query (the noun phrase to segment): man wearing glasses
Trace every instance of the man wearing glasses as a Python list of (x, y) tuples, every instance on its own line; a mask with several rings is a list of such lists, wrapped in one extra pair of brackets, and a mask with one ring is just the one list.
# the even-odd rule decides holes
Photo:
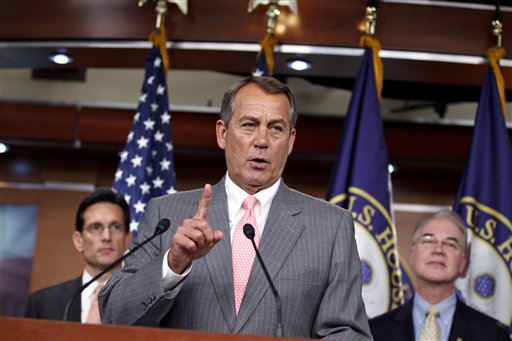
[(375, 341), (384, 340), (414, 340), (418, 341), (471, 340), (509, 340), (509, 334), (507, 326), (476, 310), (462, 303), (455, 293), (455, 281), (459, 276), (463, 276), (468, 262), (468, 254), (467, 238), (465, 226), (458, 214), (450, 210), (442, 210), (426, 217), (417, 224), (413, 237), (409, 263), (416, 280), (416, 292), (413, 298), (405, 305), (383, 315), (376, 317), (369, 321), (371, 330)]
[[(82, 254), (85, 265), (82, 275), (75, 279), (46, 288), (40, 290), (30, 295), (25, 317), (56, 320), (62, 320), (67, 303), (82, 285), (90, 280), (117, 259), (123, 255), (131, 239), (131, 234), (129, 230), (129, 207), (123, 198), (107, 188), (99, 188), (83, 200), (79, 206), (76, 216), (75, 230), (72, 236), (73, 243), (77, 251)], [(97, 294), (114, 271), (120, 268), (120, 264), (119, 267), (106, 274), (90, 285), (81, 294), (80, 300), (76, 298), (70, 308), (68, 320), (78, 322), (100, 324)]]

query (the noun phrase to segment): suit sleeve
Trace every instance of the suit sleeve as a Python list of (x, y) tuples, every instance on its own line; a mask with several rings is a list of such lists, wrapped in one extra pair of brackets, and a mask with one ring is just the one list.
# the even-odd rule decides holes
[[(173, 300), (179, 290), (179, 285), (170, 292), (163, 289), (162, 268), (163, 257), (169, 246), (169, 230), (164, 235), (157, 237), (126, 259), (123, 269), (114, 273), (100, 293), (99, 300), (102, 321), (113, 324), (134, 325), (157, 326), (171, 308)], [(142, 241), (151, 236), (158, 221), (162, 218), (159, 211), (157, 202), (154, 198), (148, 203), (144, 217), (139, 226), (138, 240)], [(138, 244), (132, 242), (131, 249)]]
[(38, 318), (36, 306), (36, 302), (33, 294), (31, 294), (28, 299), (25, 315), (26, 318)]
[(314, 337), (330, 339), (359, 340), (372, 340), (362, 297), (362, 282), (360, 261), (357, 250), (353, 220), (350, 213), (343, 211), (339, 220), (333, 248), (328, 284), (325, 290), (319, 309), (314, 327)]

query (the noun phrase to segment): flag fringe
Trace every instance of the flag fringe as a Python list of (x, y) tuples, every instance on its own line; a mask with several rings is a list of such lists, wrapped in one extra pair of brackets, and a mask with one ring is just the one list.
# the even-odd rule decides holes
[(169, 58), (168, 53), (166, 47), (167, 39), (165, 29), (165, 25), (161, 24), (159, 29), (158, 31), (154, 31), (150, 34), (149, 39), (153, 44), (155, 47), (159, 47), (160, 53), (162, 57), (164, 68), (164, 73), (166, 77), (169, 69)]
[(374, 69), (376, 83), (377, 93), (380, 100), (383, 86), (383, 67), (382, 62), (379, 56), (379, 52), (381, 48), (379, 41), (371, 36), (366, 35), (361, 37), (360, 42), (360, 47), (369, 46), (372, 50)]
[(259, 53), (258, 54), (257, 59), (260, 57), (261, 53), (264, 53), (268, 68), (269, 74), (269, 75), (273, 75), (274, 62), (273, 58), (273, 54), (274, 48), (277, 44), (278, 42), (275, 36), (272, 32), (267, 32), (265, 36), (260, 42), (261, 49)]
[(506, 102), (505, 93), (504, 89), (505, 89), (504, 79), (502, 75), (501, 71), (499, 67), (498, 61), (505, 56), (505, 50), (502, 46), (497, 48), (489, 48), (487, 51), (486, 56), (489, 60), (490, 66), (492, 67), (497, 83), (498, 91), (502, 108), (502, 112), (505, 117), (506, 115)]

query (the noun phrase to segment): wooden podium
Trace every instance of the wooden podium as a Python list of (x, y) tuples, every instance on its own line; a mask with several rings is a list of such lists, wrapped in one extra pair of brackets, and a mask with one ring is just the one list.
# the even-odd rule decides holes
[[(32, 319), (0, 317), (0, 340), (4, 341), (17, 340), (64, 340), (68, 341), (101, 340), (149, 340), (208, 341), (271, 341), (282, 340), (282, 338), (243, 335), (224, 334), (216, 333), (198, 332), (172, 329), (139, 327), (108, 325), (100, 325), (82, 324), (75, 322), (56, 321)], [(300, 339), (284, 338), (290, 341), (296, 340), (297, 341), (305, 339)]]

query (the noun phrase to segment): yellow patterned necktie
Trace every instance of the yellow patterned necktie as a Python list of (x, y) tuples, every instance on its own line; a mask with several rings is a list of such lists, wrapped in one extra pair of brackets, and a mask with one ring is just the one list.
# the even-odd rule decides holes
[(440, 331), (436, 319), (439, 315), (439, 311), (437, 307), (433, 306), (430, 306), (427, 311), (427, 317), (420, 336), (419, 341), (440, 341)]

